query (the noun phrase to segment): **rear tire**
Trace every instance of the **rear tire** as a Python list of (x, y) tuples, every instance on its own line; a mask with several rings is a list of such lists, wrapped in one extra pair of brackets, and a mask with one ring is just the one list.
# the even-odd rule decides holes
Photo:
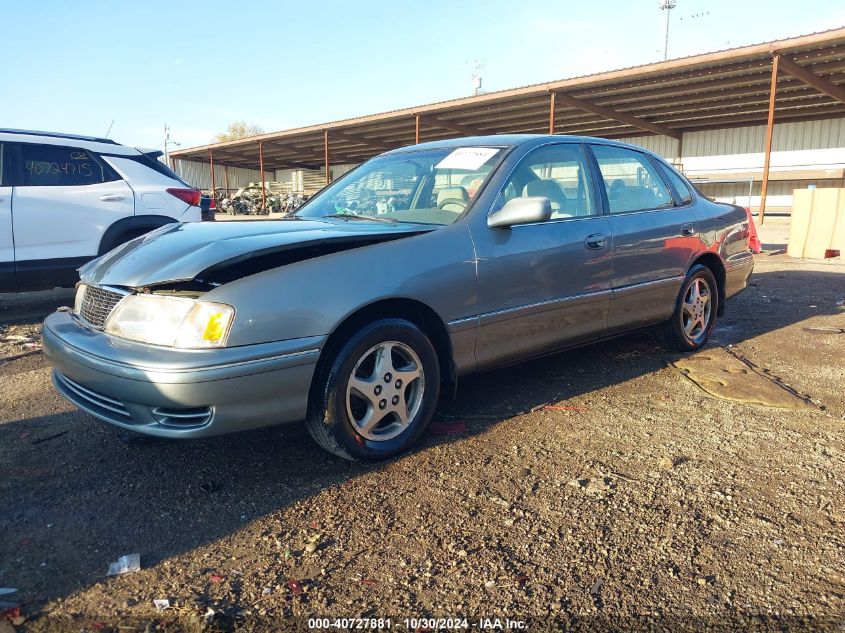
[(656, 327), (655, 331), (658, 339), (664, 346), (672, 350), (682, 352), (690, 352), (698, 350), (707, 343), (714, 327), (719, 306), (719, 295), (718, 286), (712, 271), (705, 266), (699, 264), (692, 267), (686, 277), (676, 300), (675, 309), (670, 319)]
[(385, 319), (371, 323), (354, 334), (316, 377), (306, 422), (309, 434), (325, 450), (349, 460), (376, 460), (391, 457), (402, 452), (414, 444), (426, 429), (438, 402), (440, 383), (439, 363), (435, 349), (425, 334), (413, 323), (400, 319)]

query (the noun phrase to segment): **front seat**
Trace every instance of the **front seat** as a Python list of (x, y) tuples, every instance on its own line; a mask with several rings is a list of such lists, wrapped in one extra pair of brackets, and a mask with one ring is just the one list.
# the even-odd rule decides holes
[(522, 197), (531, 197), (536, 196), (548, 198), (551, 202), (553, 213), (553, 217), (567, 217), (570, 215), (569, 210), (569, 201), (566, 195), (560, 186), (556, 181), (549, 179), (540, 179), (530, 181), (523, 187)]
[(469, 194), (463, 186), (445, 187), (437, 192), (437, 207), (443, 210), (458, 213), (462, 213), (469, 204), (470, 200)]

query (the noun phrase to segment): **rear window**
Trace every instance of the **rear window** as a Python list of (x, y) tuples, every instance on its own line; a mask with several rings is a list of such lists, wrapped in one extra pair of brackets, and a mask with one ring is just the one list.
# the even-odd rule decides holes
[(157, 172), (175, 180), (190, 188), (194, 188), (187, 183), (174, 171), (165, 164), (153, 156), (142, 152), (140, 155), (122, 155), (116, 156), (123, 159), (133, 160), (150, 168)]
[(68, 146), (27, 144), (20, 144), (22, 165), (23, 168), (20, 181), (20, 186), (81, 186), (121, 180), (114, 170), (87, 150)]

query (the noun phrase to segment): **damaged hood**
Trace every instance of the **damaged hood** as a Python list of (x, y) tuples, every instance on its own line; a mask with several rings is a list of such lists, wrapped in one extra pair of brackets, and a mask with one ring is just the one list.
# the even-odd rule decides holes
[(433, 230), (436, 226), (356, 220), (306, 220), (291, 219), (274, 221), (203, 222), (166, 225), (119, 247), (80, 268), (80, 276), (83, 282), (91, 284), (136, 287), (191, 280), (201, 276), (205, 271), (232, 265), (259, 257), (318, 246), (322, 244), (358, 246), (405, 237)]

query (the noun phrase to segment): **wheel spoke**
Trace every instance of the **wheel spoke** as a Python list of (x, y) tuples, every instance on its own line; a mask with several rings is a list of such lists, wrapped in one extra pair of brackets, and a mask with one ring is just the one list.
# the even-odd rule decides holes
[(395, 373), (395, 369), (393, 365), (392, 355), (393, 345), (392, 343), (386, 343), (378, 349), (376, 353), (376, 357), (374, 373), (374, 378), (377, 382), (382, 377), (389, 373), (391, 375)]
[(699, 280), (695, 279), (691, 285), (689, 291), (689, 303), (694, 304), (698, 299), (700, 297)]
[(395, 406), (393, 410), (398, 418), (400, 424), (404, 427), (408, 422), (408, 411), (407, 404), (404, 398), (402, 398), (399, 403)]
[(364, 418), (357, 423), (362, 432), (368, 433), (374, 429), (384, 418), (384, 413), (376, 408), (370, 408)]
[(409, 369), (397, 370), (394, 374), (395, 377), (394, 380), (401, 380), (404, 387), (410, 385), (413, 381), (417, 379), (421, 376), (421, 372), (418, 368)]
[(379, 399), (375, 395), (373, 391), (376, 382), (371, 379), (364, 379), (354, 376), (349, 381), (349, 389), (366, 400), (371, 407), (377, 407)]

